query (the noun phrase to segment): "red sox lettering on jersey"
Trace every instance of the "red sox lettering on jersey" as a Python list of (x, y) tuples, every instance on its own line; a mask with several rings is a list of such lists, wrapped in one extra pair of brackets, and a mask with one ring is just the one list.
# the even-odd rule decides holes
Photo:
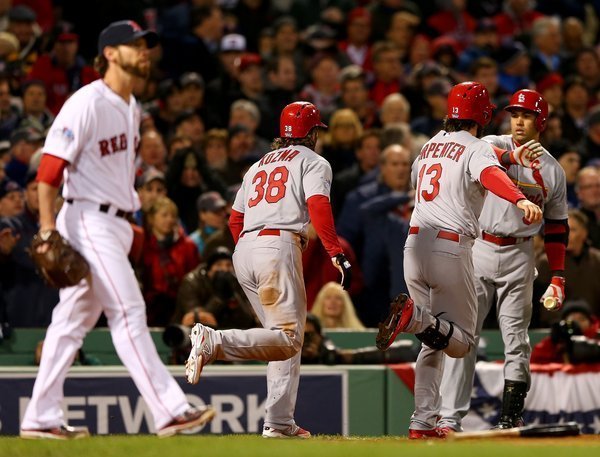
[[(102, 78), (82, 87), (66, 101), (53, 123), (47, 136), (38, 173), (40, 196), (40, 236), (45, 239), (44, 235), (55, 228), (90, 264), (90, 274), (74, 286), (61, 289), (59, 303), (55, 306), (51, 323), (45, 335), (44, 348), (31, 400), (24, 415), (20, 433), (23, 438), (66, 439), (80, 438), (89, 435), (87, 428), (66, 427), (62, 403), (65, 377), (88, 331), (93, 328), (102, 312), (107, 318), (113, 343), (122, 362), (126, 366), (152, 415), (157, 434), (164, 437), (199, 427), (215, 415), (211, 408), (191, 408), (181, 388), (162, 363), (148, 330), (144, 300), (128, 257), (134, 234), (127, 213), (137, 210), (140, 205), (134, 186), (136, 153), (140, 123), (140, 109), (133, 94), (134, 81), (146, 74), (150, 67), (148, 49), (158, 44), (158, 36), (153, 31), (144, 31), (132, 21), (118, 21), (109, 25), (101, 32), (98, 42), (98, 53), (108, 62)], [(54, 203), (62, 177), (65, 203), (55, 218)], [(110, 57), (120, 56), (118, 62)]]
[(101, 152), (101, 156), (105, 157), (104, 156), (117, 153), (118, 152), (127, 150), (127, 135), (124, 133), (119, 134), (121, 135), (111, 137), (110, 139), (101, 139), (98, 144)]
[[(140, 119), (140, 112), (134, 97), (127, 104), (110, 90), (102, 80), (97, 80), (81, 89), (66, 102), (49, 132), (43, 152), (62, 158), (76, 166), (65, 170), (65, 180), (63, 196), (67, 199), (82, 199), (101, 204), (110, 204), (125, 211), (136, 211), (139, 207), (139, 199), (133, 185), (136, 167), (132, 165), (139, 143), (138, 127)], [(95, 109), (81, 113), (80, 107), (89, 103), (96, 103)]]

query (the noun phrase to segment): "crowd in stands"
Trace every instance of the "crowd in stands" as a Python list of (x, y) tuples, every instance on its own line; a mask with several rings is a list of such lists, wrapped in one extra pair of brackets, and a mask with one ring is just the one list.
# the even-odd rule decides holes
[[(446, 97), (453, 84), (471, 79), (484, 82), (498, 108), (485, 134), (506, 133), (510, 125), (503, 109), (514, 90), (536, 88), (550, 103), (551, 113), (541, 143), (564, 167), (568, 185), (570, 235), (566, 265), (566, 298), (586, 301), (593, 318), (600, 314), (600, 1), (444, 0), (149, 0), (86, 2), (70, 0), (1, 0), (0, 5), (0, 321), (13, 327), (46, 327), (59, 294), (44, 284), (26, 252), (38, 222), (35, 175), (45, 134), (64, 102), (75, 90), (99, 77), (92, 65), (99, 31), (113, 20), (130, 18), (160, 33), (160, 45), (151, 51), (153, 71), (150, 80), (136, 91), (142, 114), (136, 184), (142, 206), (132, 220), (136, 233), (130, 257), (147, 305), (149, 326), (202, 322), (218, 328), (250, 328), (257, 321), (234, 275), (231, 256), (235, 247), (226, 220), (246, 168), (270, 150), (283, 106), (298, 99), (314, 102), (330, 128), (321, 134), (316, 151), (330, 161), (334, 174), (331, 198), (340, 242), (354, 268), (354, 283), (348, 292), (335, 285), (338, 275), (311, 226), (303, 261), (309, 309), (319, 316), (324, 327), (373, 328), (387, 311), (390, 299), (405, 290), (403, 252), (413, 200), (410, 182), (411, 163), (424, 143), (441, 128), (446, 111)], [(537, 303), (551, 275), (544, 254), (539, 255), (532, 327), (549, 327), (561, 316), (543, 312)]]

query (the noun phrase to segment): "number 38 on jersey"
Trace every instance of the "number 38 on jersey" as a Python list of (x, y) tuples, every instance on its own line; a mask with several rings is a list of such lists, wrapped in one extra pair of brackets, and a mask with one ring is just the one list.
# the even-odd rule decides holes
[(253, 177), (252, 182), (254, 189), (255, 195), (248, 200), (248, 207), (253, 207), (259, 204), (263, 199), (269, 204), (278, 202), (286, 195), (286, 184), (289, 176), (289, 172), (287, 166), (278, 166), (268, 173), (264, 170), (258, 171)]

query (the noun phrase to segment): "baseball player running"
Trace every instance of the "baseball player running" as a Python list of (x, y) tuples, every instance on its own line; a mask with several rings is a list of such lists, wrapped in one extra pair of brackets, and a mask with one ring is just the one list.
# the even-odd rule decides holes
[(541, 219), (541, 209), (526, 199), (501, 168), (498, 159), (491, 146), (478, 138), (482, 128), (490, 121), (493, 109), (487, 89), (478, 82), (464, 82), (453, 87), (448, 97), (448, 113), (443, 129), (424, 145), (413, 165), (412, 181), (416, 190), (414, 207), (404, 254), (405, 278), (412, 299), (402, 293), (392, 304), (388, 318), (381, 324), (376, 342), (380, 349), (386, 349), (399, 332), (414, 333), (423, 344), (416, 363), (415, 396), (415, 409), (409, 426), (409, 438), (414, 439), (444, 436), (450, 430), (437, 426), (440, 403), (439, 387), (442, 375), (445, 354), (451, 357), (460, 358), (468, 354), (474, 344), (477, 310), (472, 255), (472, 246), (479, 233), (478, 218), (482, 208), (486, 189), (515, 206), (531, 224), (538, 224)]
[[(60, 290), (60, 301), (53, 311), (52, 321), (46, 333), (41, 361), (32, 396), (21, 425), (20, 435), (24, 438), (70, 439), (88, 436), (86, 427), (71, 427), (65, 423), (62, 410), (63, 386), (67, 372), (86, 334), (96, 323), (101, 312), (105, 313), (117, 353), (127, 368), (153, 416), (158, 436), (170, 436), (202, 425), (214, 416), (214, 410), (209, 407), (202, 410), (190, 407), (182, 390), (161, 362), (146, 325), (145, 305), (135, 277), (127, 258), (133, 235), (127, 217), (140, 206), (134, 187), (136, 145), (139, 139), (140, 114), (132, 91), (133, 83), (147, 77), (150, 69), (148, 49), (156, 45), (159, 39), (154, 32), (144, 31), (134, 21), (119, 21), (111, 24), (102, 31), (99, 38), (96, 66), (103, 78), (80, 89), (64, 105), (48, 133), (38, 174), (40, 209), (40, 237), (47, 240), (56, 228), (67, 241), (88, 260), (91, 275), (77, 284)], [(53, 209), (56, 196), (64, 175), (63, 195), (65, 202), (56, 220)], [(49, 248), (43, 243), (39, 249)]]
[[(527, 223), (512, 205), (494, 195), (487, 195), (479, 221), (482, 231), (473, 248), (473, 255), (478, 308), (475, 344), (463, 359), (446, 359), (441, 386), (442, 406), (439, 426), (462, 432), (461, 421), (469, 409), (475, 368), (477, 344), (484, 320), (494, 304), (505, 348), (504, 376), (505, 380), (501, 413), (497, 428), (509, 428), (523, 425), (522, 412), (530, 381), (529, 360), (531, 350), (527, 331), (531, 319), (534, 270), (533, 236), (539, 231), (539, 225)], [(538, 159), (540, 166), (535, 169), (525, 168), (516, 164), (507, 166), (507, 174), (529, 200), (543, 208), (545, 248), (553, 274), (551, 283), (541, 300), (548, 309), (560, 309), (564, 300), (564, 261), (568, 236), (566, 186), (565, 173), (557, 161), (546, 150)], [(521, 90), (514, 93), (506, 109), (511, 115), (511, 135), (489, 136), (482, 139), (502, 150), (512, 150), (533, 140), (538, 141), (540, 134), (545, 128), (548, 115), (548, 104), (539, 93), (531, 90)]]
[(313, 104), (306, 102), (295, 102), (284, 107), (280, 119), (280, 138), (275, 140), (272, 151), (264, 156), (249, 169), (236, 196), (230, 219), (230, 228), (236, 243), (233, 261), (237, 277), (263, 326), (261, 329), (216, 331), (199, 324), (194, 325), (191, 336), (193, 346), (186, 367), (186, 375), (189, 383), (197, 383), (204, 365), (215, 360), (257, 360), (268, 361), (267, 377), (268, 393), (262, 437), (288, 437), (309, 438), (311, 433), (295, 424), (294, 413), (299, 380), (300, 359), (306, 316), (306, 295), (302, 270), (301, 251), (305, 247), (307, 238), (306, 230), (310, 219), (334, 265), (342, 273), (342, 284), (347, 290), (350, 279), (350, 266), (338, 242), (329, 201), (332, 173), (329, 163), (313, 151), (317, 139), (318, 129), (326, 127), (321, 121), (319, 112)]

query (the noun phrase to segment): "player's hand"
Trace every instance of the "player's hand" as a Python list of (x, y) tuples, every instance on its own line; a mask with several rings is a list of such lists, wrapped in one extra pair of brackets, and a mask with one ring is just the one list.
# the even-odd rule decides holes
[(516, 206), (524, 212), (524, 219), (527, 224), (537, 223), (541, 221), (543, 215), (541, 210), (539, 206), (533, 203), (526, 199), (523, 199), (517, 202)]
[(538, 159), (545, 153), (541, 144), (535, 140), (531, 140), (526, 143), (509, 152), (511, 163), (519, 165), (527, 168), (536, 169), (540, 168), (540, 163)]
[(551, 282), (546, 291), (541, 298), (540, 301), (548, 311), (557, 311), (561, 309), (565, 299), (565, 278), (558, 276), (552, 276)]
[(342, 285), (343, 289), (348, 290), (350, 286), (352, 277), (351, 274), (351, 265), (343, 253), (341, 253), (331, 258), (333, 265), (339, 270), (341, 274), (341, 278), (340, 283)]

